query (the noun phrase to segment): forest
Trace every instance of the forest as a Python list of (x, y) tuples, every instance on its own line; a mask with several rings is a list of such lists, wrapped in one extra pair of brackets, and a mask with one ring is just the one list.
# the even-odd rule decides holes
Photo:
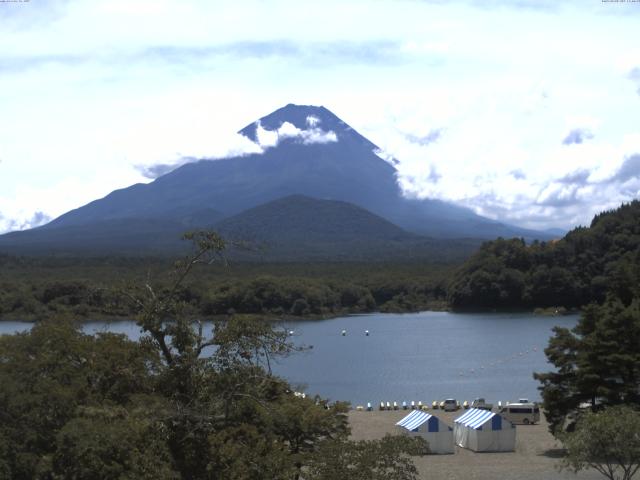
[(632, 296), (631, 288), (640, 278), (640, 201), (636, 200), (617, 209), (602, 213), (594, 217), (589, 227), (579, 227), (568, 233), (564, 238), (555, 241), (527, 244), (521, 239), (499, 239), (483, 244), (479, 250), (456, 271), (448, 288), (448, 302), (453, 309), (504, 308), (528, 309), (550, 307), (580, 308), (593, 302), (602, 303), (610, 291), (624, 301), (629, 302)]
[[(195, 315), (208, 318), (233, 312), (277, 317), (322, 318), (345, 314), (377, 311), (398, 312), (445, 308), (447, 282), (455, 265), (432, 263), (400, 264), (386, 263), (232, 263), (225, 265), (213, 265), (195, 272), (181, 287), (180, 296)], [(92, 318), (123, 317), (132, 318), (135, 310), (120, 293), (151, 278), (161, 285), (171, 284), (174, 259), (109, 257), (93, 258), (28, 257), (0, 256), (0, 318), (27, 320), (47, 318), (64, 313), (80, 319)]]
[[(524, 310), (547, 308), (578, 309), (593, 302), (602, 303), (611, 290), (622, 300), (630, 300), (629, 286), (640, 277), (640, 202), (634, 201), (617, 209), (597, 215), (589, 227), (578, 227), (556, 241), (527, 243), (521, 239), (499, 239), (485, 243), (463, 264), (437, 260), (409, 262), (395, 261), (316, 263), (282, 263), (233, 261), (199, 270), (181, 286), (180, 296), (193, 314), (209, 319), (232, 312), (278, 318), (324, 318), (346, 314), (378, 311), (387, 312), (407, 312), (423, 310), (505, 309)], [(132, 318), (135, 309), (120, 295), (123, 290), (152, 278), (161, 285), (170, 285), (174, 259), (158, 257), (28, 257), (0, 255), (0, 318), (30, 320), (64, 314), (80, 319), (118, 317)]]

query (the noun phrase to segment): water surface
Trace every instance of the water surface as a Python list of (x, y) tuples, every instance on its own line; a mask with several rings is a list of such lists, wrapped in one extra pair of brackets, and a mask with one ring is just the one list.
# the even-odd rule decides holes
[[(342, 317), (328, 320), (285, 322), (283, 327), (294, 332), (292, 339), (298, 345), (314, 346), (309, 351), (290, 356), (274, 365), (274, 371), (308, 392), (335, 400), (348, 400), (355, 405), (385, 401), (421, 400), (425, 402), (450, 397), (469, 400), (481, 396), (492, 402), (514, 400), (524, 397), (533, 400), (539, 399), (538, 384), (532, 377), (533, 371), (546, 371), (550, 369), (543, 352), (555, 325), (571, 327), (577, 322), (578, 316), (544, 317), (528, 314), (466, 314), (439, 312), (422, 312), (411, 314), (372, 314)], [(83, 326), (84, 332), (112, 331), (136, 339), (140, 336), (139, 327), (132, 321), (90, 322)], [(20, 322), (0, 322), (0, 334), (27, 330), (32, 324)]]

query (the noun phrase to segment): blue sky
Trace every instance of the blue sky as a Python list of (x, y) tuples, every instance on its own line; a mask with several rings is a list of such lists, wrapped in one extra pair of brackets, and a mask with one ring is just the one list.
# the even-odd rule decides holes
[(439, 198), (470, 207), (482, 215), (531, 228), (568, 227), (588, 223), (593, 214), (640, 196), (640, 46), (637, 32), (640, 19), (640, 2), (566, 1), (465, 1), (383, 0), (310, 2), (256, 0), (243, 2), (170, 0), (50, 1), (33, 1), (0, 5), (0, 121), (0, 231), (29, 228), (129, 184), (152, 181), (142, 174), (156, 164), (179, 164), (183, 157), (221, 157), (255, 148), (234, 132), (252, 121), (288, 103), (324, 105), (399, 161), (399, 182), (408, 196)]

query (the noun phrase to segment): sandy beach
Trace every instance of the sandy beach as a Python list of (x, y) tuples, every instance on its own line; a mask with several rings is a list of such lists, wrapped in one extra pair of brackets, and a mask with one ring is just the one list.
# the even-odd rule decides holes
[[(430, 455), (415, 459), (421, 479), (440, 480), (493, 480), (497, 479), (510, 480), (521, 480), (572, 479), (587, 480), (604, 478), (598, 472), (592, 471), (582, 472), (577, 475), (568, 471), (558, 471), (559, 459), (561, 452), (561, 445), (548, 431), (545, 420), (535, 425), (517, 425), (516, 452), (500, 453), (477, 453), (457, 447), (453, 455)], [(399, 433), (395, 423), (410, 412), (401, 410), (400, 411), (351, 411), (349, 417), (353, 440), (359, 440), (380, 438), (388, 433)], [(465, 411), (451, 413), (430, 409), (429, 413), (434, 414), (452, 426), (453, 419)]]

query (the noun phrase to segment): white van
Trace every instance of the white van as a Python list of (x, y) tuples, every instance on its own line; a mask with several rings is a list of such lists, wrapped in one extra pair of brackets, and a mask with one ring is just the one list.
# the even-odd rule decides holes
[(509, 405), (503, 406), (499, 412), (501, 416), (510, 422), (516, 424), (525, 424), (525, 425), (538, 423), (540, 419), (540, 410), (538, 405), (534, 403), (510, 403)]

